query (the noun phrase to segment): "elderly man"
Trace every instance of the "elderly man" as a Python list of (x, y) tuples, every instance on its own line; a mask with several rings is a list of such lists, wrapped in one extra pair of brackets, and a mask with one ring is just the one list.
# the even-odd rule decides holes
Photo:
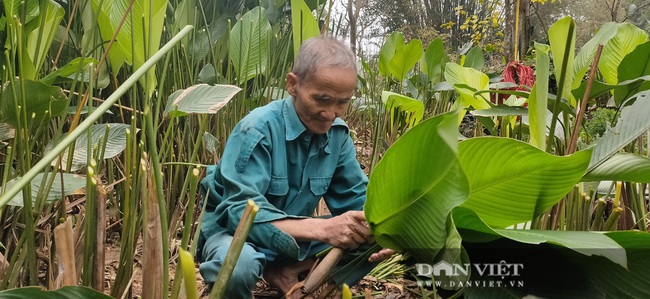
[[(208, 168), (206, 177), (200, 185), (208, 193), (206, 213), (202, 225), (199, 253), (201, 262), (200, 271), (206, 282), (213, 283), (219, 272), (248, 199), (252, 199), (260, 207), (227, 289), (227, 298), (250, 298), (257, 281), (262, 278), (285, 293), (297, 282), (299, 274), (311, 268), (314, 255), (328, 246), (350, 249), (356, 248), (372, 239), (362, 211), (366, 196), (367, 179), (356, 159), (356, 152), (346, 124), (340, 117), (347, 111), (357, 80), (355, 56), (345, 44), (331, 37), (317, 37), (305, 41), (300, 50), (292, 72), (287, 75), (287, 90), (291, 97), (276, 101), (254, 110), (240, 121), (229, 137), (219, 164)], [(329, 218), (310, 218), (322, 196), (333, 216)], [(370, 261), (385, 258), (389, 253), (383, 251), (372, 256)]]

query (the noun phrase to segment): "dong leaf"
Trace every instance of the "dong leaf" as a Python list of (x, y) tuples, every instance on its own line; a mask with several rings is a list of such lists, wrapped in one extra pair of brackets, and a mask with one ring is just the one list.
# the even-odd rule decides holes
[(544, 150), (546, 146), (546, 126), (548, 98), (548, 91), (550, 59), (549, 56), (550, 46), (543, 44), (535, 43), (537, 70), (537, 79), (534, 85), (528, 100), (528, 115), (530, 130), (530, 144), (538, 148)]
[[(419, 123), (423, 117), (424, 113), (424, 105), (421, 101), (399, 94), (387, 91), (382, 91), (382, 101), (388, 110), (398, 110), (404, 112), (409, 113), (409, 126), (413, 126)], [(393, 127), (395, 121), (395, 117), (394, 113), (391, 113), (391, 127)]]
[[(37, 81), (25, 80), (14, 80), (13, 82), (5, 83), (3, 90), (0, 96), (0, 122), (5, 122), (14, 127), (18, 127), (19, 116), (16, 113), (20, 106), (20, 114), (27, 116), (27, 124), (38, 125), (49, 120), (53, 117), (65, 114), (69, 101), (60, 87), (50, 86)], [(26, 95), (23, 102), (21, 89), (20, 85), (22, 81)], [(16, 95), (16, 99), (12, 98)]]
[(458, 230), (460, 231), (464, 241), (471, 242), (484, 242), (493, 240), (503, 237), (522, 243), (529, 244), (536, 244), (547, 243), (562, 246), (588, 256), (593, 255), (601, 255), (625, 269), (628, 264), (624, 249), (616, 242), (603, 234), (594, 232), (561, 231), (539, 230), (499, 229), (494, 229), (489, 226), (477, 215), (477, 211), (459, 207), (453, 210), (453, 217)]
[(640, 135), (650, 129), (650, 120), (647, 116), (650, 111), (650, 91), (644, 91), (634, 96), (636, 99), (634, 103), (622, 109), (620, 118), (615, 127), (605, 132), (601, 138), (597, 140), (593, 152), (587, 171), (588, 174), (619, 150), (634, 140)]
[(550, 28), (548, 34), (551, 51), (553, 57), (555, 78), (557, 78), (558, 90), (562, 90), (562, 94), (557, 95), (558, 99), (567, 99), (574, 107), (576, 103), (571, 94), (571, 87), (575, 75), (572, 68), (574, 63), (576, 34), (575, 29), (575, 23), (572, 18), (567, 16), (553, 24)]
[[(650, 75), (650, 42), (647, 42), (638, 46), (631, 52), (623, 58), (618, 68), (618, 78), (619, 82), (631, 80)], [(616, 89), (614, 95), (617, 106), (628, 98), (628, 97), (641, 91), (650, 89), (650, 82), (644, 81), (637, 85), (627, 90), (618, 88)]]
[(583, 181), (601, 181), (605, 180), (616, 181), (622, 181), (642, 183), (650, 183), (650, 159), (630, 153), (617, 153), (596, 167), (581, 179)]
[[(572, 85), (572, 89), (576, 89), (581, 84), (582, 80), (581, 80), (585, 75), (595, 56), (599, 45), (605, 45), (611, 38), (615, 36), (618, 29), (618, 24), (613, 22), (608, 22), (601, 27), (592, 39), (591, 39), (584, 45), (583, 45), (575, 58), (573, 66), (573, 71), (575, 75), (575, 79)], [(541, 76), (537, 76), (538, 80)]]
[(389, 63), (388, 64), (388, 68), (391, 75), (400, 82), (405, 79), (408, 73), (417, 63), (423, 55), (423, 51), (421, 41), (417, 39), (413, 39), (407, 44), (401, 45), (397, 45), (394, 53)]
[(270, 53), (271, 27), (265, 9), (259, 6), (244, 14), (241, 18), (234, 26), (230, 33), (229, 52), (231, 62), (234, 68), (240, 82), (244, 82), (261, 74), (265, 73), (268, 66), (268, 60)]
[(318, 23), (313, 14), (311, 9), (307, 5), (304, 0), (291, 0), (292, 31), (293, 35), (294, 55), (297, 56), (300, 47), (304, 41), (310, 38), (315, 37), (320, 35), (320, 31)]
[(616, 35), (612, 38), (604, 45), (598, 67), (604, 78), (606, 83), (611, 84), (615, 84), (619, 82), (619, 76), (618, 69), (623, 58), (633, 51), (637, 46), (647, 41), (648, 41), (648, 34), (632, 24), (628, 23), (618, 24), (618, 29)]
[(232, 85), (217, 85), (197, 84), (183, 90), (179, 90), (170, 95), (164, 112), (172, 117), (183, 116), (189, 114), (214, 114), (226, 105), (242, 88)]
[(404, 37), (402, 33), (395, 30), (386, 40), (382, 46), (380, 50), (378, 66), (380, 74), (385, 77), (389, 77), (391, 74), (390, 67), (390, 63), (394, 56), (397, 48), (404, 46)]
[(479, 71), (484, 67), (485, 63), (485, 57), (484, 59), (482, 48), (479, 46), (475, 46), (469, 51), (465, 57), (463, 65), (465, 67), (473, 68)]
[[(73, 193), (77, 190), (86, 186), (86, 177), (68, 173), (49, 173), (45, 180), (43, 178), (45, 173), (38, 173), (31, 182), (31, 196), (34, 205), (41, 188), (45, 188), (52, 175), (56, 175), (49, 190), (44, 189), (40, 191), (45, 193), (45, 203), (52, 203), (64, 197)], [(7, 205), (18, 206), (23, 206), (24, 201), (22, 192), (20, 192), (9, 201)], [(17, 177), (7, 182), (6, 189), (10, 189), (21, 177)], [(0, 195), (2, 190), (0, 187)]]
[[(83, 134), (76, 140), (73, 154), (73, 158), (70, 171), (76, 171), (86, 166), (88, 159), (88, 152), (92, 153), (97, 150), (106, 142), (106, 146), (103, 150), (104, 156), (98, 159), (109, 159), (114, 157), (121, 153), (126, 147), (126, 133), (131, 127), (131, 125), (118, 123), (100, 124), (91, 126), (91, 145), (94, 148), (88, 149), (88, 134)], [(61, 169), (66, 167), (68, 160), (68, 149), (61, 155)], [(49, 144), (46, 148), (47, 153), (58, 143), (56, 141)], [(54, 159), (51, 164), (53, 166), (59, 166), (59, 159)], [(107, 129), (108, 133), (107, 140), (104, 140)]]
[(427, 74), (430, 82), (434, 84), (439, 82), (444, 81), (444, 67), (446, 63), (450, 61), (449, 57), (447, 55), (444, 50), (444, 45), (442, 39), (436, 37), (428, 46), (423, 57), (422, 57), (420, 61), (421, 65), (421, 70)]
[[(478, 90), (486, 90), (489, 86), (489, 77), (483, 73), (472, 68), (466, 68), (454, 63), (447, 63), (445, 69), (445, 78), (454, 88), (460, 95), (460, 100), (456, 102), (456, 108), (463, 108), (472, 107), (475, 109), (486, 109), (491, 107), (484, 98), (475, 96), (475, 92)], [(462, 120), (464, 113), (460, 113), (458, 123)]]
[(409, 252), (417, 259), (429, 262), (445, 245), (447, 241), (446, 229), (448, 216), (453, 208), (463, 203), (469, 194), (468, 183), (456, 157), (457, 140), (456, 114), (446, 113), (429, 119), (410, 129), (395, 143), (391, 146), (371, 174), (367, 192), (367, 199), (364, 210), (370, 229), (378, 243), (384, 247)]
[(474, 210), (489, 226), (497, 228), (504, 228), (512, 225), (529, 221), (544, 212), (558, 202), (582, 177), (588, 164), (591, 151), (581, 151), (569, 156), (562, 157), (551, 155), (526, 143), (513, 139), (490, 137), (471, 138), (459, 143), (459, 160), (470, 184), (471, 193), (463, 206)]

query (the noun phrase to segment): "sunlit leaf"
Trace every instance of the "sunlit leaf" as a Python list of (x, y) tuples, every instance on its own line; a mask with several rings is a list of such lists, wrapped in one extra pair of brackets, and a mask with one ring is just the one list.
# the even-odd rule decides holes
[(499, 105), (491, 108), (486, 109), (474, 110), (470, 111), (471, 114), (477, 116), (486, 116), (490, 117), (499, 116), (515, 116), (524, 115), (528, 113), (528, 109), (524, 107), (514, 106), (503, 105)]
[(612, 38), (604, 45), (598, 67), (606, 83), (611, 84), (615, 84), (619, 82), (618, 68), (624, 57), (630, 53), (639, 45), (648, 41), (648, 34), (634, 25), (629, 23), (622, 23), (617, 25), (618, 29), (616, 35)]
[(371, 230), (377, 242), (384, 247), (410, 252), (417, 259), (429, 262), (444, 246), (447, 240), (446, 225), (448, 216), (452, 209), (464, 202), (469, 192), (467, 181), (456, 157), (457, 140), (456, 114), (446, 113), (429, 119), (407, 131), (397, 142), (392, 145), (372, 172), (367, 192), (367, 200), (364, 210)]
[(603, 180), (622, 181), (644, 183), (650, 183), (650, 159), (630, 153), (617, 153), (596, 167), (583, 177), (581, 181), (599, 181)]
[[(490, 108), (490, 106), (485, 99), (480, 96), (475, 96), (475, 92), (478, 90), (487, 90), (489, 85), (489, 77), (483, 73), (472, 68), (466, 68), (454, 63), (447, 63), (445, 69), (445, 78), (454, 88), (460, 95), (460, 101), (456, 102), (458, 108), (466, 108), (471, 106), (475, 109), (485, 109)], [(458, 122), (462, 121), (463, 114), (460, 113)], [(464, 86), (470, 87), (468, 88), (462, 86)]]
[(268, 66), (268, 61), (270, 49), (271, 29), (264, 7), (258, 6), (248, 12), (236, 23), (231, 31), (229, 44), (230, 50), (230, 60), (236, 72), (240, 82), (244, 82), (258, 75), (265, 73)]
[[(585, 75), (593, 60), (597, 51), (598, 45), (605, 45), (611, 38), (615, 36), (619, 25), (614, 22), (608, 22), (603, 25), (594, 36), (593, 38), (588, 41), (585, 45), (583, 45), (575, 58), (573, 66), (574, 77), (575, 79), (572, 85), (572, 89), (576, 89), (581, 84), (582, 80), (581, 80)], [(538, 81), (541, 76), (537, 76)]]
[[(60, 87), (50, 86), (37, 81), (25, 80), (15, 80), (12, 82), (7, 82), (3, 87), (3, 91), (0, 96), (0, 122), (5, 122), (16, 128), (18, 124), (17, 106), (19, 106), (27, 111), (21, 110), (20, 113), (27, 116), (27, 124), (38, 125), (54, 117), (65, 114), (69, 101)], [(25, 102), (23, 107), (22, 93), (20, 86), (21, 81), (24, 83), (24, 90), (28, 91), (24, 100)], [(13, 95), (17, 97), (14, 101)]]
[[(409, 121), (409, 125), (413, 126), (417, 124), (422, 120), (424, 113), (424, 105), (421, 101), (399, 94), (386, 91), (382, 91), (382, 101), (386, 107), (390, 110), (398, 109), (403, 112), (410, 113)], [(391, 126), (393, 126), (395, 119), (394, 115), (395, 114), (391, 113)]]
[(430, 82), (435, 84), (439, 82), (444, 81), (444, 67), (446, 63), (450, 61), (449, 57), (447, 55), (444, 50), (444, 44), (441, 38), (435, 38), (428, 46), (423, 57), (421, 58), (420, 62), (422, 66), (421, 70), (427, 74)]
[(465, 58), (463, 65), (465, 67), (473, 68), (479, 71), (484, 67), (485, 63), (485, 57), (484, 59), (482, 48), (479, 46), (475, 46), (468, 52)]
[(226, 105), (242, 88), (232, 85), (217, 85), (197, 84), (183, 90), (179, 90), (170, 95), (165, 109), (165, 113), (173, 117), (196, 113), (199, 114), (214, 114)]
[[(45, 202), (48, 203), (52, 203), (64, 197), (73, 193), (77, 190), (85, 187), (87, 182), (85, 177), (68, 173), (49, 173), (45, 181), (43, 179), (44, 173), (40, 173), (35, 176), (31, 183), (31, 193), (33, 204), (35, 204), (40, 188), (43, 188), (47, 186), (47, 180), (50, 180), (52, 175), (56, 175), (53, 181), (51, 188), (48, 190), (44, 190), (46, 195)], [(20, 192), (10, 200), (7, 204), (13, 206), (23, 206), (24, 201), (22, 192)], [(21, 178), (17, 177), (7, 182), (6, 188), (9, 189)], [(63, 180), (63, 186), (61, 183)], [(0, 294), (0, 298), (3, 298)]]
[(470, 184), (471, 193), (463, 206), (474, 210), (489, 226), (497, 228), (504, 228), (512, 225), (529, 221), (544, 212), (555, 204), (572, 189), (584, 174), (590, 157), (591, 151), (580, 151), (570, 156), (555, 156), (547, 153), (526, 143), (514, 139), (491, 137), (470, 138), (459, 143), (459, 160)]
[(542, 150), (546, 148), (546, 126), (548, 98), (548, 91), (550, 59), (549, 56), (550, 47), (547, 45), (535, 43), (537, 69), (536, 80), (528, 100), (528, 115), (530, 130), (530, 144)]
[[(646, 42), (638, 46), (631, 52), (623, 58), (618, 68), (618, 81), (621, 82), (635, 79), (646, 76), (650, 76), (650, 42)], [(614, 97), (618, 106), (629, 97), (641, 91), (650, 89), (650, 82), (646, 81), (642, 81), (638, 86), (632, 86), (628, 90), (619, 88), (615, 89)]]
[(293, 38), (294, 54), (296, 57), (300, 47), (304, 41), (310, 38), (315, 37), (320, 35), (320, 29), (317, 21), (312, 13), (312, 9), (308, 7), (304, 0), (291, 0), (291, 6), (292, 26)]
[(390, 63), (394, 56), (397, 49), (404, 46), (404, 35), (400, 32), (394, 31), (386, 40), (382, 46), (380, 50), (378, 66), (379, 72), (382, 76), (387, 77), (391, 76)]
[[(112, 123), (110, 124), (100, 124), (91, 126), (91, 143), (93, 148), (88, 149), (88, 134), (82, 134), (75, 142), (72, 164), (70, 171), (76, 171), (86, 166), (88, 152), (91, 151), (91, 154), (106, 142), (106, 147), (104, 150), (104, 156), (99, 159), (107, 159), (115, 157), (125, 149), (126, 145), (126, 131), (131, 129), (131, 125), (118, 123)], [(62, 169), (67, 165), (68, 157), (68, 149), (62, 155), (60, 164)], [(55, 141), (46, 146), (46, 153), (50, 150), (58, 143)], [(55, 160), (50, 164), (53, 166), (59, 166), (59, 161)], [(105, 136), (107, 128), (109, 129), (107, 141), (103, 140)]]
[[(548, 34), (551, 51), (553, 58), (555, 79), (558, 80), (557, 84), (563, 86), (562, 96), (557, 94), (558, 98), (563, 98), (570, 102), (573, 107), (576, 103), (574, 98), (572, 98), (571, 89), (575, 75), (573, 70), (575, 51), (576, 34), (575, 29), (575, 23), (573, 19), (567, 16), (553, 24), (549, 29)], [(565, 82), (560, 82), (563, 77)]]
[(391, 59), (388, 63), (388, 69), (391, 75), (395, 78), (400, 82), (405, 79), (408, 73), (417, 63), (423, 55), (423, 51), (421, 41), (417, 39), (412, 39), (409, 43), (402, 46), (397, 46), (393, 55)]
[(647, 117), (650, 110), (650, 91), (645, 91), (635, 95), (636, 99), (634, 103), (622, 109), (620, 118), (615, 126), (604, 133), (602, 137), (597, 140), (593, 152), (587, 173), (591, 172), (598, 166), (625, 146), (650, 129), (650, 118)]

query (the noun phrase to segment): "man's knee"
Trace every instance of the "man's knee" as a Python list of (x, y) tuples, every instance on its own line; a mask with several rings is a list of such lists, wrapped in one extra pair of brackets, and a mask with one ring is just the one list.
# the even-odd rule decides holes
[[(251, 292), (255, 287), (257, 281), (261, 278), (265, 261), (265, 255), (257, 250), (249, 244), (245, 244), (239, 257), (237, 264), (236, 264), (227, 287), (227, 294), (234, 298), (249, 298)], [(218, 238), (208, 238), (203, 249), (202, 261), (199, 268), (205, 282), (210, 284), (214, 283), (219, 273), (222, 269), (232, 238), (229, 236), (222, 236)]]

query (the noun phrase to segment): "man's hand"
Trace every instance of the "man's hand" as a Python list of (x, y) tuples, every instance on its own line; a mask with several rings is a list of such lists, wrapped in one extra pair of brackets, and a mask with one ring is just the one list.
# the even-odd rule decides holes
[(390, 249), (382, 249), (378, 252), (373, 254), (369, 257), (368, 261), (372, 263), (375, 262), (379, 262), (385, 260), (389, 258), (394, 254), (396, 253), (394, 250)]
[(367, 243), (372, 240), (369, 228), (365, 218), (364, 212), (360, 211), (349, 211), (341, 215), (327, 219), (326, 218), (321, 227), (322, 233), (321, 241), (329, 244), (335, 247), (346, 249), (354, 249), (365, 243)]
[(319, 218), (297, 219), (284, 219), (271, 222), (274, 226), (295, 238), (298, 241), (317, 241), (325, 243), (344, 249), (354, 249), (365, 243), (373, 241), (363, 211), (349, 211), (341, 215), (326, 219)]

